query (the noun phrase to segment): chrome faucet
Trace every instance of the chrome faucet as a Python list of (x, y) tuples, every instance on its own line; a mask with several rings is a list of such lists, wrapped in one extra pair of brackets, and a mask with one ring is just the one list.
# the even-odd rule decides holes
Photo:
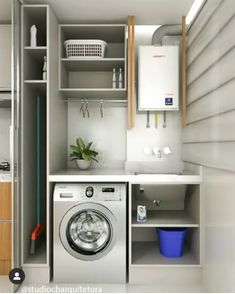
[(166, 146), (162, 148), (162, 151), (161, 148), (157, 147), (153, 148), (153, 152), (156, 157), (158, 158), (162, 158), (162, 154), (166, 155), (170, 155), (172, 153), (171, 149), (167, 146)]

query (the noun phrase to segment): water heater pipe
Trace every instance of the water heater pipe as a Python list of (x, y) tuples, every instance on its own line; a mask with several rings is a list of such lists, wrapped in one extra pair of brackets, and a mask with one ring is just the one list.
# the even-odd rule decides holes
[(162, 46), (162, 40), (164, 36), (173, 36), (182, 35), (182, 26), (180, 25), (163, 25), (157, 29), (154, 33), (152, 39), (152, 44), (155, 45)]
[[(152, 37), (152, 45), (161, 46), (162, 46), (162, 40), (164, 36), (177, 36), (182, 35), (182, 25), (163, 25), (157, 29), (154, 33)], [(166, 128), (166, 113), (164, 110), (163, 128)]]

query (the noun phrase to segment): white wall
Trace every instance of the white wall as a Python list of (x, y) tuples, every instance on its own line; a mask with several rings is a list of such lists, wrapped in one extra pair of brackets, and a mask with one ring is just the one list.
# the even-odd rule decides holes
[(10, 159), (10, 130), (11, 118), (11, 114), (10, 109), (4, 108), (0, 108), (0, 162), (3, 161), (7, 160), (8, 162)]
[(184, 130), (182, 136), (183, 145), (182, 152), (184, 161), (198, 164), (204, 166), (204, 198), (203, 207), (205, 231), (205, 249), (203, 270), (205, 287), (210, 292), (235, 292), (235, 287), (234, 279), (235, 275), (235, 219), (234, 215), (235, 199), (234, 195), (235, 185), (235, 158), (234, 154), (235, 146), (235, 101), (234, 97), (235, 87), (235, 33), (234, 29), (235, 21), (235, 0), (209, 0), (206, 4), (188, 33), (188, 87), (187, 126)]
[[(75, 139), (80, 136), (86, 140), (94, 142), (94, 147), (98, 150), (99, 154), (98, 158), (99, 162), (98, 166), (103, 167), (123, 167), (126, 160), (128, 163), (127, 168), (140, 169), (146, 168), (163, 172), (182, 171), (181, 150), (181, 123), (180, 112), (167, 112), (167, 128), (163, 129), (163, 113), (159, 113), (158, 118), (158, 129), (155, 128), (154, 117), (153, 113), (150, 114), (150, 120), (151, 128), (146, 129), (146, 113), (138, 113), (136, 116), (136, 125), (134, 129), (127, 131), (127, 111), (126, 107), (119, 105), (105, 104), (104, 100), (104, 110), (105, 114), (103, 120), (100, 116), (100, 107), (99, 103), (89, 103), (90, 118), (81, 118), (80, 109), (81, 103), (68, 103), (68, 155), (69, 153), (69, 146), (74, 143)], [(150, 45), (153, 33), (160, 26), (136, 26), (136, 39), (137, 45)], [(158, 147), (162, 148), (167, 145), (172, 149), (172, 155), (158, 159), (152, 155), (146, 156), (143, 152), (143, 148), (147, 146), (151, 148)], [(68, 164), (69, 167), (75, 167), (75, 165), (69, 161)], [(93, 168), (98, 165), (93, 161)]]
[(215, 292), (235, 292), (235, 284), (234, 280), (235, 274), (235, 215), (234, 217), (235, 199), (234, 195), (235, 187), (235, 173), (211, 168), (204, 168), (204, 191), (205, 195), (204, 208), (204, 219), (205, 229), (204, 233), (205, 237), (205, 256), (203, 269), (204, 277), (204, 283), (208, 291)]
[[(90, 118), (83, 118), (80, 113), (80, 103), (68, 103), (68, 145), (74, 144), (76, 138), (81, 137), (87, 142), (94, 141), (94, 147), (99, 153), (98, 158), (99, 162), (98, 166), (102, 167), (118, 167), (116, 168), (124, 167), (124, 163), (126, 159), (126, 135), (127, 115), (127, 111), (126, 107), (109, 105), (104, 103), (103, 107), (104, 111), (104, 118), (101, 118), (100, 111), (100, 103), (89, 103)], [(72, 163), (68, 161), (68, 167), (75, 167)], [(92, 166), (97, 166), (97, 165), (94, 161)]]
[[(178, 172), (182, 170), (181, 151), (181, 115), (180, 111), (175, 112), (166, 112), (167, 123), (167, 127), (163, 129), (163, 112), (158, 112), (158, 125), (155, 129), (155, 123), (154, 112), (150, 113), (150, 129), (146, 128), (146, 112), (137, 112), (135, 123), (135, 128), (127, 131), (127, 156), (128, 166), (132, 168), (132, 167), (136, 166), (137, 169), (142, 169), (145, 167), (151, 168), (152, 171), (161, 172)], [(136, 41), (137, 49), (139, 45), (152, 45), (152, 35), (159, 26), (136, 26)], [(160, 159), (153, 155), (144, 155), (143, 150), (146, 146), (151, 148), (158, 147), (163, 148), (161, 147), (168, 146), (172, 149), (172, 154), (168, 156), (164, 156)], [(136, 50), (136, 63), (138, 68), (138, 50)], [(138, 89), (138, 78), (136, 78), (137, 84)], [(168, 38), (168, 44), (170, 41)]]

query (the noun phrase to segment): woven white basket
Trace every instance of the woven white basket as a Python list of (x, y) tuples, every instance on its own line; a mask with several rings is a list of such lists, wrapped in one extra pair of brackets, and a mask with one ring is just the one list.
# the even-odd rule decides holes
[(95, 58), (104, 58), (105, 50), (107, 44), (105, 41), (99, 40), (68, 40), (64, 42), (64, 43), (66, 50), (66, 54), (67, 58), (88, 58), (86, 59)]

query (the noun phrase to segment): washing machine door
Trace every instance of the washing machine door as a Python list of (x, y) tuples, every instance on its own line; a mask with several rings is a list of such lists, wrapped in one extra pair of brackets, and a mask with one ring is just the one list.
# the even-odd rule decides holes
[(95, 203), (83, 203), (73, 207), (66, 213), (61, 222), (60, 227), (60, 238), (64, 247), (68, 252), (68, 253), (77, 258), (83, 260), (93, 260), (98, 259), (107, 254), (112, 249), (115, 242), (116, 220), (114, 216), (108, 208), (102, 205)]

